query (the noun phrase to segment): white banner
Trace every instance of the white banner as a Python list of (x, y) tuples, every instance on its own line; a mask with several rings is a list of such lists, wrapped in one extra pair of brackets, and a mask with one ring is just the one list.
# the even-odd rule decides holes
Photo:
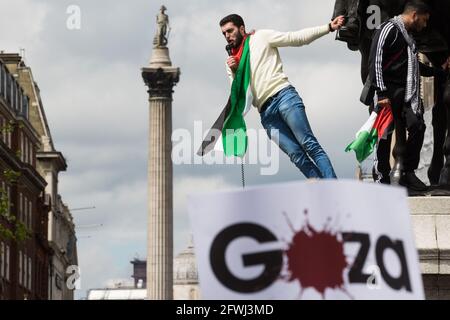
[(413, 233), (405, 189), (343, 180), (284, 184), (250, 188), (246, 190), (195, 195), (189, 197), (189, 213), (193, 232), (202, 298), (211, 299), (425, 299)]

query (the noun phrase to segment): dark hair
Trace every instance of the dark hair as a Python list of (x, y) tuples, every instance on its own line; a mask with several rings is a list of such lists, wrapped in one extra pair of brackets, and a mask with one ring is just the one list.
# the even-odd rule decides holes
[(431, 12), (429, 5), (421, 0), (411, 0), (407, 2), (404, 9), (404, 13), (407, 13), (412, 11), (416, 11), (418, 15), (419, 14), (421, 15), (426, 14), (430, 14)]
[(236, 14), (231, 14), (221, 19), (220, 23), (219, 23), (221, 27), (226, 24), (230, 22), (231, 22), (236, 26), (239, 28), (243, 25), (245, 29), (245, 25), (244, 21), (241, 16), (240, 16)]

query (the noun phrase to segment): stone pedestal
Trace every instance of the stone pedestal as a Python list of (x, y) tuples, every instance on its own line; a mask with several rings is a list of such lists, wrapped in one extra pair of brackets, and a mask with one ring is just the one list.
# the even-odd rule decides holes
[(147, 282), (148, 298), (154, 300), (162, 300), (173, 299), (173, 196), (171, 151), (172, 151), (171, 135), (172, 131), (172, 99), (173, 87), (179, 80), (180, 70), (171, 66), (168, 48), (154, 48), (149, 66), (142, 69), (143, 79), (149, 90), (149, 149), (148, 172), (148, 232), (147, 255)]
[(410, 199), (410, 206), (416, 243), (419, 253), (421, 269), (424, 281), (425, 291), (427, 299), (450, 299), (450, 197), (416, 197)]

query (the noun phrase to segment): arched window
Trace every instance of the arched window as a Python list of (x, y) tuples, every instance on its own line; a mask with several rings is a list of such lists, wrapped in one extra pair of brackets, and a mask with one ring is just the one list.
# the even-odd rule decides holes
[(8, 73), (6, 73), (6, 99), (9, 104), (11, 104), (12, 88), (12, 76)]
[(22, 97), (22, 113), (24, 117), (28, 119), (29, 115), (29, 100), (28, 96), (24, 94)]

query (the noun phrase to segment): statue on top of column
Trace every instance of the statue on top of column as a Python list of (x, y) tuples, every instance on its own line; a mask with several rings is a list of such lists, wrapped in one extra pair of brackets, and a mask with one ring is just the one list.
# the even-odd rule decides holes
[(159, 13), (157, 16), (157, 27), (158, 27), (156, 36), (155, 37), (153, 43), (155, 48), (162, 47), (166, 47), (166, 46), (168, 42), (168, 38), (170, 31), (169, 19), (167, 14), (164, 12), (168, 9), (163, 5), (162, 5)]

